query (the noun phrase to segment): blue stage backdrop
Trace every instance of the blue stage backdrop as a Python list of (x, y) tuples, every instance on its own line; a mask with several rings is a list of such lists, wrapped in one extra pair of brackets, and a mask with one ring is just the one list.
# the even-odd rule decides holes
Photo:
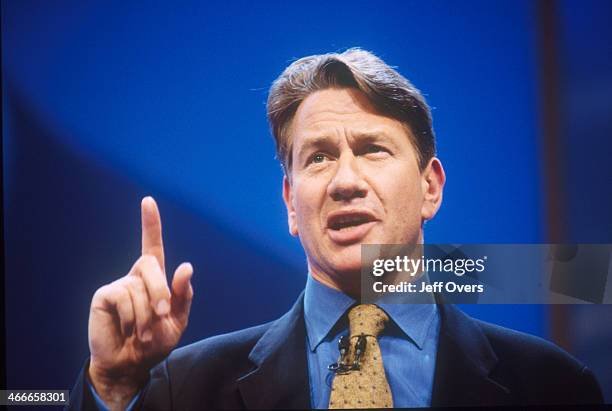
[[(154, 195), (161, 208), (169, 272), (186, 259), (194, 265), (195, 298), (190, 325), (180, 344), (274, 319), (288, 309), (306, 282), (306, 264), (299, 241), (289, 236), (281, 196), (281, 172), (264, 115), (268, 85), (293, 58), (356, 46), (371, 50), (397, 68), (423, 91), (432, 107), (440, 154), (448, 179), (443, 208), (425, 230), (427, 243), (537, 243), (546, 241), (546, 203), (542, 161), (538, 29), (537, 4), (531, 1), (405, 2), (344, 1), (315, 5), (287, 2), (148, 2), (144, 3), (57, 1), (24, 1), (2, 2), (2, 44), (7, 352), (8, 385), (12, 388), (69, 388), (88, 354), (87, 323), (89, 304), (95, 289), (125, 274), (140, 252), (139, 204), (143, 195)], [(573, 160), (566, 179), (571, 186), (571, 231), (582, 242), (611, 242), (611, 173), (605, 165), (610, 152), (610, 53), (596, 61), (604, 67), (593, 80), (585, 60), (609, 46), (610, 30), (602, 17), (610, 14), (610, 3), (590, 2), (576, 15), (572, 3), (561, 2), (559, 9), (562, 79), (567, 103), (567, 138)], [(548, 308), (544, 306), (477, 306), (465, 308), (477, 317), (548, 338)], [(576, 38), (576, 32), (589, 32), (593, 16), (599, 35)], [(588, 343), (582, 345), (582, 355), (591, 357)], [(602, 379), (610, 376), (593, 364)]]

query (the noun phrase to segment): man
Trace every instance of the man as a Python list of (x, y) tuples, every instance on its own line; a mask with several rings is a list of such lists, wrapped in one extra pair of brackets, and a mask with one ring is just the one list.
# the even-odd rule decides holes
[(92, 299), (89, 323), (90, 357), (70, 397), (74, 408), (151, 409), (254, 408), (365, 408), (475, 405), (601, 403), (601, 392), (591, 372), (568, 354), (543, 340), (469, 318), (449, 304), (360, 304), (361, 244), (423, 244), (423, 226), (441, 206), (445, 176), (441, 161), (435, 157), (435, 144), (429, 109), (419, 91), (406, 79), (371, 53), (354, 48), (343, 53), (310, 56), (292, 63), (272, 85), (268, 101), (268, 116), (284, 172), (283, 189), (290, 234), (299, 237), (307, 256), (309, 274), (305, 290), (288, 313), (274, 322), (212, 338), (172, 351), (186, 326), (193, 294), (190, 280), (193, 270), (187, 262), (176, 269), (170, 289), (166, 280), (160, 216), (153, 198), (145, 198), (142, 203), (142, 256), (127, 275), (99, 289)]

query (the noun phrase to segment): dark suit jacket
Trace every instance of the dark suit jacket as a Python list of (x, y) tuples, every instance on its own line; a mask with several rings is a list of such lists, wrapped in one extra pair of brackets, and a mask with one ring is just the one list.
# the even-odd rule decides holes
[[(309, 382), (302, 294), (290, 311), (276, 321), (224, 335), (212, 337), (173, 351), (170, 356), (151, 371), (151, 378), (135, 409), (158, 410), (240, 409), (249, 408), (310, 408)], [(440, 304), (441, 325), (432, 399), (432, 406), (510, 405), (525, 404), (597, 404), (603, 401), (601, 391), (591, 371), (567, 353), (545, 340), (470, 318), (452, 305)], [(70, 409), (96, 409), (94, 400), (84, 381), (85, 365), (72, 392)]]

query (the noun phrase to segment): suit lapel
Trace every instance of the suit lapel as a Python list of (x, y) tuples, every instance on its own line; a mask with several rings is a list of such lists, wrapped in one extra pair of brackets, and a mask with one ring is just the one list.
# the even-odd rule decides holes
[(303, 312), (303, 292), (290, 311), (273, 323), (256, 344), (249, 355), (249, 359), (256, 365), (256, 369), (242, 377), (237, 381), (246, 409), (298, 408), (305, 409), (310, 407), (309, 383)]
[(499, 405), (508, 404), (510, 400), (510, 392), (503, 384), (491, 378), (491, 372), (497, 364), (498, 360), (488, 340), (480, 328), (467, 316), (451, 304), (439, 304), (441, 315), (442, 324), (440, 332), (432, 398), (432, 406), (448, 406)]
[[(432, 406), (502, 405), (510, 403), (510, 391), (500, 382), (495, 380), (491, 374), (498, 361), (496, 356), (486, 337), (474, 321), (451, 304), (439, 304), (441, 316), (441, 324), (432, 397)], [(297, 408), (302, 409), (310, 408), (309, 381), (305, 339), (306, 339), (303, 312), (303, 292), (290, 311), (273, 323), (253, 348), (249, 356), (256, 368), (236, 381), (245, 405), (249, 409)]]

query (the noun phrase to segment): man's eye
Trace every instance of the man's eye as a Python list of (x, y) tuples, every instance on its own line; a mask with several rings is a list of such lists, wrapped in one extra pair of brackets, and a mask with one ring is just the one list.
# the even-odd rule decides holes
[(324, 162), (327, 158), (327, 157), (325, 154), (321, 153), (315, 153), (311, 158), (310, 162), (313, 163), (320, 163)]
[(387, 152), (387, 150), (381, 146), (375, 144), (371, 144), (366, 147), (365, 152), (366, 154), (373, 153), (383, 152)]

